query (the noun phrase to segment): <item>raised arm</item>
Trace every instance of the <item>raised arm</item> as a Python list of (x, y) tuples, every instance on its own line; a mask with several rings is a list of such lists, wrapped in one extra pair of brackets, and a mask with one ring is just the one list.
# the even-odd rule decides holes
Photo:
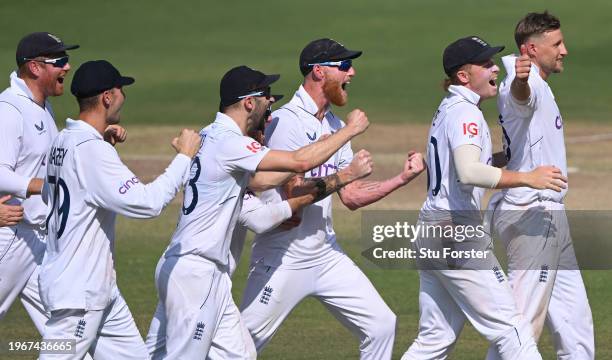
[(527, 48), (524, 43), (520, 48), (520, 56), (516, 58), (515, 67), (515, 77), (512, 82), (510, 90), (513, 97), (517, 102), (523, 104), (527, 103), (531, 93), (531, 90), (528, 82), (531, 65), (531, 61), (529, 57)]
[(340, 198), (344, 205), (352, 211), (375, 202), (383, 198), (392, 192), (410, 182), (424, 170), (425, 166), (422, 154), (410, 151), (404, 165), (402, 172), (394, 177), (381, 181), (366, 181), (362, 180), (356, 181), (345, 187), (339, 192)]
[[(356, 109), (347, 115), (347, 125), (331, 136), (325, 139), (306, 146), (294, 151), (286, 151), (272, 150), (268, 152), (258, 165), (257, 171), (286, 171), (300, 173), (305, 172), (325, 162), (346, 143), (356, 136), (364, 132), (369, 125), (367, 117), (361, 110)], [(281, 180), (277, 185), (282, 184), (286, 179)], [(287, 178), (292, 176), (288, 173)]]

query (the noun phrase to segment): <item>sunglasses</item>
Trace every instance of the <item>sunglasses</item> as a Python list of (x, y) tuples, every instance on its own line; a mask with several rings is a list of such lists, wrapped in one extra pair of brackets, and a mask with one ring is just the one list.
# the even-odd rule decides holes
[(68, 55), (57, 58), (48, 59), (44, 59), (42, 60), (27, 58), (24, 59), (26, 60), (31, 61), (42, 62), (40, 63), (50, 64), (54, 67), (58, 68), (62, 68), (66, 66), (66, 65), (69, 61), (69, 57)]
[(268, 101), (271, 97), (271, 89), (272, 88), (268, 87), (262, 90), (255, 91), (251, 93), (241, 96), (238, 97), (238, 99), (243, 99), (247, 97), (265, 97)]
[(332, 61), (317, 63), (308, 64), (308, 66), (312, 66), (316, 65), (325, 66), (338, 67), (339, 70), (344, 71), (348, 71), (352, 66), (352, 59), (346, 59), (348, 60), (336, 61)]

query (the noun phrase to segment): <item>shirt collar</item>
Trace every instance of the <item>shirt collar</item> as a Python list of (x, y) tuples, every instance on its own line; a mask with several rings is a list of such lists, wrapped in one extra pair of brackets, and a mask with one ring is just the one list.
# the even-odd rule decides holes
[(70, 118), (67, 118), (66, 123), (66, 129), (73, 130), (79, 130), (88, 132), (100, 139), (103, 139), (102, 135), (92, 126), (86, 122), (82, 120), (74, 120)]
[(448, 90), (450, 94), (461, 97), (477, 106), (480, 100), (480, 96), (471, 90), (464, 86), (458, 85), (450, 85)]
[(16, 71), (13, 71), (10, 76), (10, 80), (11, 88), (19, 95), (27, 97), (31, 100), (34, 101), (32, 92), (31, 91), (23, 79), (19, 78)]
[(243, 135), (241, 130), (235, 121), (229, 116), (223, 113), (219, 112), (216, 113), (215, 123), (217, 123), (242, 136)]
[[(296, 105), (304, 110), (314, 116), (319, 110), (318, 106), (302, 85), (301, 84), (299, 88), (296, 92), (294, 96), (290, 102)], [(328, 107), (325, 112), (325, 116), (330, 111), (330, 107)]]

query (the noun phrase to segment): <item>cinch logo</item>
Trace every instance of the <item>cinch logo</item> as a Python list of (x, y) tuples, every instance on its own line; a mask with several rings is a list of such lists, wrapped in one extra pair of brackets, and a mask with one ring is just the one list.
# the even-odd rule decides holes
[(473, 136), (479, 135), (478, 134), (478, 125), (475, 123), (473, 122), (468, 124), (464, 123), (463, 124), (463, 131), (464, 135), (467, 135), (468, 133)]
[(257, 153), (260, 149), (261, 151), (262, 146), (259, 142), (255, 141), (254, 140), (251, 144), (246, 146), (246, 148), (250, 151), (254, 153)]
[(125, 194), (131, 187), (132, 186), (138, 183), (139, 183), (139, 179), (135, 176), (134, 177), (126, 181), (118, 190), (120, 194)]
[(310, 176), (313, 177), (322, 177), (330, 175), (336, 173), (338, 169), (338, 167), (333, 164), (323, 164), (311, 170), (310, 171)]
[(561, 129), (563, 125), (563, 121), (561, 116), (559, 115), (558, 115), (555, 120), (555, 126), (557, 129)]

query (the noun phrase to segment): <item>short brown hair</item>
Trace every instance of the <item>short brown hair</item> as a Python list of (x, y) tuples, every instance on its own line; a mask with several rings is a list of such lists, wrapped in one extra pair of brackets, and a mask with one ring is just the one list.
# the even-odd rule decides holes
[(546, 11), (542, 13), (530, 13), (520, 20), (515, 29), (515, 42), (519, 48), (529, 37), (551, 31), (559, 29), (561, 26), (559, 19)]

